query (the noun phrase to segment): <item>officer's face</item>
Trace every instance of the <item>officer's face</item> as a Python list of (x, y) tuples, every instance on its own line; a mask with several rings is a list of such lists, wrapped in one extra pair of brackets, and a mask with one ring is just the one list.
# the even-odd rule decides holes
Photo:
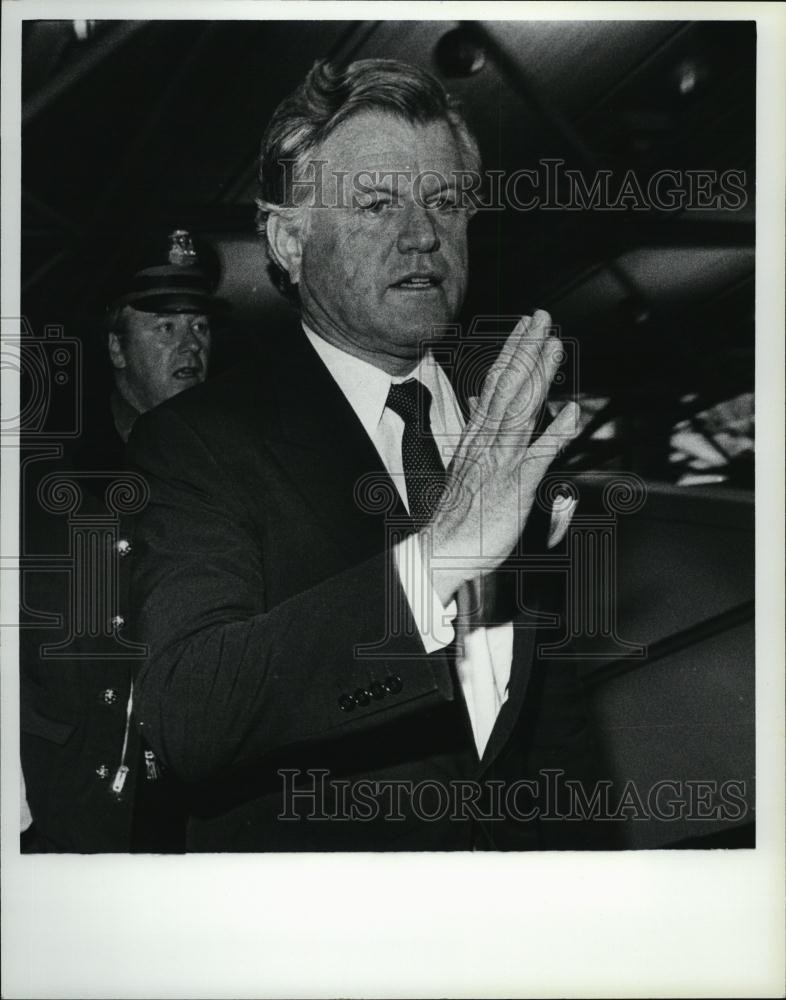
[[(325, 339), (393, 374), (410, 370), (418, 358), (420, 343), (435, 336), (435, 328), (455, 320), (464, 297), (467, 274), (467, 211), (459, 206), (456, 191), (464, 165), (459, 147), (447, 121), (412, 125), (392, 115), (364, 111), (347, 120), (327, 138), (316, 157), (325, 161), (323, 207), (308, 208), (300, 239), (299, 288), (304, 317)], [(346, 173), (338, 207), (333, 192), (337, 172)]]
[(203, 382), (206, 376), (211, 342), (209, 321), (206, 315), (185, 313), (171, 314), (157, 314), (144, 312), (128, 307), (125, 312), (126, 333), (122, 341), (110, 333), (110, 355), (116, 372), (118, 384), (123, 394), (140, 412), (144, 412), (191, 386)]

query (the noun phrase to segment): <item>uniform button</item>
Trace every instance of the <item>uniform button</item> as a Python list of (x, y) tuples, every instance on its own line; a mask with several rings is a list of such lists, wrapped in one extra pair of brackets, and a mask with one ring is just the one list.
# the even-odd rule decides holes
[(376, 681), (370, 685), (369, 689), (368, 689), (371, 695), (375, 700), (379, 700), (385, 697), (386, 693), (384, 686), (380, 682)]
[(108, 688), (103, 691), (101, 696), (104, 703), (108, 705), (112, 705), (116, 703), (117, 699), (117, 694), (115, 690), (111, 688)]
[(361, 706), (368, 705), (371, 699), (370, 692), (362, 688), (358, 688), (354, 693), (354, 699), (356, 703)]
[(384, 686), (387, 691), (392, 694), (397, 694), (403, 689), (403, 683), (401, 679), (398, 675), (389, 675), (384, 682)]
[(132, 548), (130, 541), (127, 539), (119, 539), (115, 544), (115, 548), (119, 556), (123, 557), (129, 554)]
[(354, 698), (350, 695), (345, 693), (338, 698), (338, 704), (341, 711), (347, 712), (353, 710), (355, 706)]
[(118, 629), (122, 628), (125, 624), (125, 620), (123, 616), (119, 615), (114, 615), (111, 620), (111, 624), (113, 628)]
[(106, 779), (109, 775), (109, 770), (106, 765), (102, 764), (96, 770), (96, 774), (102, 779)]

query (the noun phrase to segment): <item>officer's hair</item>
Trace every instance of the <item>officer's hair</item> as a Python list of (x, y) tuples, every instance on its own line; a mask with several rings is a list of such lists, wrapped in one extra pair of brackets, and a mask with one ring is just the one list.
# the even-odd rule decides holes
[[(299, 204), (292, 182), (304, 179), (309, 164), (319, 147), (338, 126), (354, 114), (368, 110), (380, 111), (395, 115), (413, 125), (447, 121), (461, 150), (464, 169), (480, 172), (480, 156), (478, 147), (455, 101), (432, 74), (397, 60), (367, 59), (354, 62), (342, 71), (326, 61), (316, 62), (302, 84), (278, 106), (262, 138), (258, 177), (262, 194), (257, 200), (256, 228), (266, 248), (275, 285), (289, 299), (298, 302), (297, 287), (274, 258), (267, 237), (267, 220), (272, 213), (303, 223), (303, 207)], [(309, 191), (309, 184), (302, 184), (301, 203)]]

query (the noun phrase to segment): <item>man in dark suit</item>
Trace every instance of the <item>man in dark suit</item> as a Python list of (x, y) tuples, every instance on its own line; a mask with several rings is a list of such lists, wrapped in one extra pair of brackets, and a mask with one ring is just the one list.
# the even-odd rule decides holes
[(544, 312), (520, 321), (486, 376), (479, 399), (469, 401), (456, 392), (427, 344), (458, 314), (466, 286), (468, 207), (461, 202), (460, 177), (480, 168), (477, 147), (457, 109), (433, 76), (401, 63), (367, 60), (338, 73), (322, 63), (278, 109), (262, 141), (260, 224), (281, 288), (299, 306), (299, 317), (269, 333), (270, 356), (259, 368), (229, 375), (166, 404), (139, 421), (129, 444), (132, 463), (148, 480), (151, 498), (139, 524), (133, 599), (149, 657), (139, 676), (136, 712), (145, 739), (190, 788), (190, 850), (405, 850), (582, 846), (575, 823), (552, 821), (540, 782), (559, 771), (586, 782), (591, 745), (572, 664), (540, 660), (535, 629), (557, 607), (552, 578), (520, 569), (520, 553), (547, 555), (561, 528), (535, 501), (538, 486), (561, 446), (572, 436), (575, 413), (570, 405), (547, 428), (538, 424), (556, 367), (558, 344)]

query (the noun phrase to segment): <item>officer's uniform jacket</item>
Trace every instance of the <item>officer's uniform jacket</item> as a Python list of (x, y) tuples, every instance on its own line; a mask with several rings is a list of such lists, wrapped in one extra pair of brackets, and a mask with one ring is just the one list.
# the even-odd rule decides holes
[(107, 411), (89, 425), (95, 429), (68, 452), (52, 458), (52, 448), (23, 447), (21, 472), (20, 627), (21, 760), (33, 825), (27, 848), (36, 851), (99, 852), (131, 849), (135, 793), (146, 766), (153, 776), (157, 764), (150, 753), (146, 762), (138, 733), (130, 721), (133, 676), (144, 655), (144, 647), (128, 638), (128, 566), (134, 557), (133, 516), (144, 504), (147, 492), (141, 479), (123, 470), (123, 446)]

